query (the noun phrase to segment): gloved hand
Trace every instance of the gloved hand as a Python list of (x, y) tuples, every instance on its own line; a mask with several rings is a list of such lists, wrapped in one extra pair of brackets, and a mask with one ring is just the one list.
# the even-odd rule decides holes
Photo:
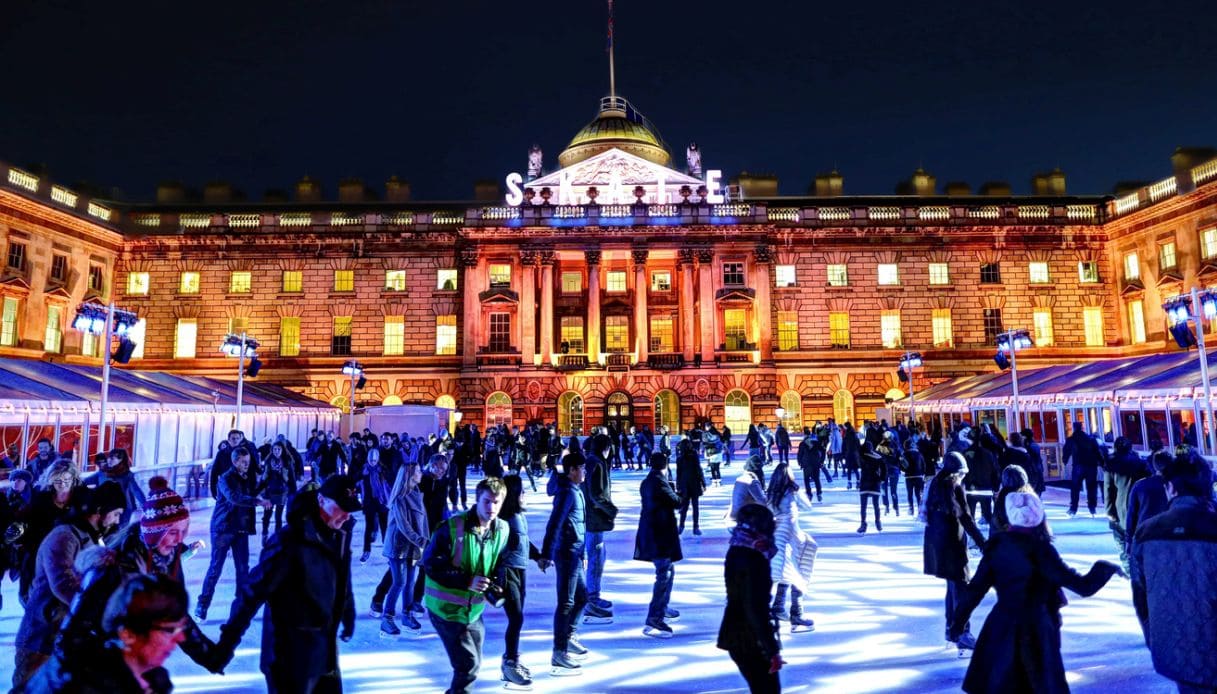
[(349, 628), (344, 626), (341, 631), (339, 635), (340, 640), (344, 642), (350, 642), (353, 637), (353, 626)]
[(770, 660), (770, 664), (769, 673), (772, 674), (778, 673), (786, 662), (781, 658), (780, 654), (774, 654)]

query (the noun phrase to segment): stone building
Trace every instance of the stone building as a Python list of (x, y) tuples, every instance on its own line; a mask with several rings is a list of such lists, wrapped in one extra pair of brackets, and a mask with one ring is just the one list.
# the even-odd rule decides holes
[(244, 332), (259, 339), (260, 376), (346, 408), (353, 382), (341, 369), (352, 358), (363, 365), (368, 385), (354, 394), (357, 406), (421, 402), (451, 407), (475, 423), (557, 421), (564, 432), (605, 422), (686, 428), (707, 417), (741, 432), (749, 421), (774, 421), (779, 407), (789, 427), (825, 418), (860, 420), (905, 392), (895, 370), (904, 349), (921, 351), (926, 365), (914, 375), (917, 386), (993, 369), (996, 334), (1015, 327), (1031, 330), (1038, 347), (1019, 355), (1020, 364), (1051, 364), (1166, 349), (1170, 340), (1162, 301), (1217, 276), (1217, 161), (1209, 150), (1179, 150), (1171, 178), (1114, 196), (1066, 194), (1061, 171), (1035, 177), (1032, 196), (1011, 196), (1009, 186), (988, 183), (976, 195), (953, 183), (940, 195), (932, 175), (918, 169), (895, 196), (845, 196), (839, 173), (820, 175), (806, 197), (778, 197), (773, 179), (745, 174), (721, 187), (693, 147), (682, 172), (655, 129), (621, 99), (612, 96), (558, 157), (560, 168), (546, 173), (536, 150), (527, 175), (506, 178), (507, 200), (479, 190), (479, 201), (458, 205), (410, 201), (408, 185), (393, 179), (378, 197), (359, 181), (344, 181), (333, 201), (309, 178), (298, 183), (293, 200), (245, 201), (228, 186), (211, 185), (195, 199), (176, 186), (162, 186), (154, 203), (91, 200), (18, 168), (0, 165), (0, 298), (3, 302), (0, 355), (77, 360), (96, 359), (101, 347), (68, 327), (79, 302), (114, 302), (142, 317), (133, 367), (235, 378), (235, 363), (217, 351), (226, 334)]

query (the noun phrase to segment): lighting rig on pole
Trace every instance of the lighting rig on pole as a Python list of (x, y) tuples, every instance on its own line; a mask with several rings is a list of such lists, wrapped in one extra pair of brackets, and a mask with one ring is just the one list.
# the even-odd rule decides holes
[(913, 369), (923, 366), (923, 360), (922, 355), (918, 352), (914, 352), (906, 351), (898, 365), (897, 374), (900, 381), (909, 383), (909, 398), (910, 400), (909, 417), (915, 428), (915, 389), (913, 379)]
[[(1186, 349), (1197, 345), (1201, 378), (1205, 402), (1205, 410), (1208, 421), (1210, 455), (1217, 455), (1217, 426), (1214, 422), (1214, 414), (1203, 327), (1201, 316), (1210, 320), (1217, 317), (1217, 292), (1207, 289), (1201, 290), (1193, 287), (1189, 295), (1177, 296), (1164, 303), (1163, 307), (1169, 317), (1174, 321), (1170, 331), (1179, 346)], [(1194, 335), (1188, 324), (1189, 320), (1196, 321), (1196, 329)]]
[[(234, 428), (241, 431), (241, 421), (243, 398), (243, 383), (246, 375), (252, 378), (257, 376), (263, 363), (256, 356), (256, 351), (260, 345), (259, 341), (244, 332), (238, 334), (228, 334), (220, 347), (220, 351), (228, 356), (238, 358), (238, 377), (236, 397), (236, 406), (237, 410)], [(247, 368), (245, 362), (247, 356), (250, 360)]]
[(361, 389), (366, 385), (366, 379), (364, 375), (364, 368), (361, 363), (355, 360), (348, 360), (342, 368), (342, 373), (350, 377), (351, 382), (350, 397), (350, 404), (348, 418), (348, 439), (354, 432), (353, 418), (355, 407), (355, 394), (356, 390)]
[(784, 419), (786, 415), (786, 410), (780, 406), (775, 409), (775, 415), (777, 418), (779, 425), (784, 425)]
[(998, 367), (1003, 370), (1010, 368), (1012, 380), (1012, 402), (1013, 426), (1008, 427), (1008, 431), (1012, 432), (1021, 430), (1021, 421), (1019, 405), (1019, 397), (1016, 354), (1018, 350), (1035, 347), (1034, 342), (1028, 330), (1024, 329), (1018, 329), (1000, 333), (996, 338), (997, 353), (993, 359)]
[[(110, 381), (110, 360), (123, 364), (128, 363), (138, 344), (128, 336), (139, 320), (134, 312), (117, 308), (113, 303), (102, 305), (94, 303), (83, 303), (78, 308), (73, 323), (73, 329), (100, 337), (102, 350), (105, 354), (103, 358), (99, 432), (99, 451), (105, 450), (108, 446), (106, 437), (108, 400)], [(86, 463), (88, 459), (88, 433), (86, 428), (84, 435), (82, 457)], [(110, 343), (116, 335), (119, 339), (119, 345), (111, 355), (110, 351)]]

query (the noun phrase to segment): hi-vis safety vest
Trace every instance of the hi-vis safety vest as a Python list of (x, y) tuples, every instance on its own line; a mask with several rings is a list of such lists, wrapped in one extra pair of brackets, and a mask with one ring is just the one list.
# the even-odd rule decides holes
[[(464, 513), (451, 517), (447, 522), (452, 545), (452, 563), (454, 567), (465, 569), (475, 576), (491, 577), (494, 563), (508, 541), (509, 529), (505, 521), (497, 519), (481, 538), (466, 532)], [(485, 598), (483, 594), (465, 589), (450, 588), (433, 581), (430, 576), (425, 576), (424, 605), (432, 613), (445, 620), (469, 625), (480, 617), (485, 607)]]

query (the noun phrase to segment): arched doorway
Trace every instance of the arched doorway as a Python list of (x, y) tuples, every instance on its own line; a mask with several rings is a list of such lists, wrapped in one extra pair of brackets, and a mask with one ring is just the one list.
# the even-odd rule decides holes
[(748, 393), (739, 389), (729, 391), (724, 400), (724, 417), (725, 423), (734, 433), (746, 433), (752, 423), (751, 402)]
[(558, 400), (558, 432), (563, 435), (583, 435), (583, 413), (584, 403), (583, 399), (579, 394), (572, 391), (562, 393)]
[(501, 391), (496, 391), (489, 396), (486, 401), (486, 409), (485, 424), (487, 428), (502, 424), (510, 426), (512, 421), (512, 401), (509, 395)]
[(349, 413), (350, 403), (350, 397), (343, 395), (337, 395), (330, 399), (330, 404), (340, 410), (344, 414)]
[(834, 394), (833, 401), (834, 418), (838, 424), (843, 424), (846, 422), (854, 423), (854, 398), (851, 392), (842, 388)]
[(457, 411), (456, 406), (456, 402), (453, 396), (445, 394), (438, 397), (435, 402), (436, 407), (447, 409), (450, 411), (448, 422), (448, 428), (450, 432), (455, 432), (459, 420), (456, 417)]
[(681, 434), (680, 421), (680, 409), (679, 398), (676, 392), (666, 388), (656, 394), (654, 400), (654, 423), (657, 431), (659, 426), (665, 426), (671, 434)]
[(605, 410), (605, 426), (612, 426), (616, 432), (627, 431), (633, 424), (633, 417), (632, 402), (628, 393), (618, 391), (610, 394), (606, 399)]
[(780, 400), (780, 407), (785, 411), (781, 421), (789, 432), (800, 432), (803, 426), (802, 405), (801, 395), (797, 391), (789, 390), (784, 393)]

